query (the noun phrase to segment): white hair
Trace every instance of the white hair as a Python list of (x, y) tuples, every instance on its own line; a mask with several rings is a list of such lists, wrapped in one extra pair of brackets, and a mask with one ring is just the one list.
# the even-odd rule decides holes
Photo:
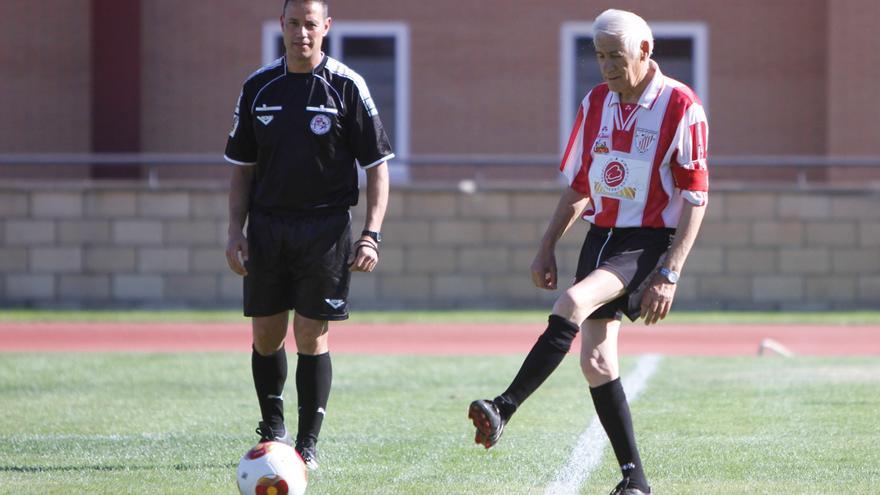
[(626, 50), (630, 56), (635, 57), (639, 54), (642, 41), (648, 41), (648, 57), (653, 54), (654, 41), (652, 32), (646, 21), (636, 14), (628, 11), (613, 9), (608, 9), (601, 13), (595, 20), (593, 24), (594, 37), (600, 33), (612, 36), (621, 40)]

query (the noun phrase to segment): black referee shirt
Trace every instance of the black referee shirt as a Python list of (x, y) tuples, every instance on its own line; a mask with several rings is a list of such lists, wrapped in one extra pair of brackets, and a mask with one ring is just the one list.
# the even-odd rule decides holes
[(225, 160), (239, 166), (256, 166), (251, 192), (250, 209), (272, 213), (304, 213), (325, 208), (342, 209), (355, 205), (358, 199), (358, 179), (355, 160), (365, 169), (378, 165), (393, 157), (389, 140), (363, 78), (342, 63), (325, 55), (321, 63), (310, 73), (292, 73), (287, 71), (285, 56), (253, 73), (245, 82), (235, 110), (233, 125), (225, 150)]

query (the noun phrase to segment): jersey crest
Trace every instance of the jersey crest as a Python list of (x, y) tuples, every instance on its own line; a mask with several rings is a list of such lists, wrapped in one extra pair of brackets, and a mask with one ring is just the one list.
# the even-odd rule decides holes
[(317, 135), (322, 135), (326, 134), (330, 131), (332, 122), (328, 116), (322, 114), (318, 114), (312, 118), (310, 123), (310, 127), (313, 133)]

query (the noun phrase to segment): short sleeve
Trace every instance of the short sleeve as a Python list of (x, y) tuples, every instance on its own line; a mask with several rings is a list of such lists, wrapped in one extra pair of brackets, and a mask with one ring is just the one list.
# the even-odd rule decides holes
[(394, 157), (388, 136), (384, 128), (375, 105), (363, 79), (358, 76), (351, 86), (349, 108), (353, 108), (350, 124), (353, 128), (349, 129), (352, 142), (353, 150), (360, 166), (365, 169), (371, 168), (389, 160)]
[(579, 108), (563, 157), (560, 167), (560, 171), (565, 177), (569, 186), (588, 197), (589, 195), (589, 186), (586, 180), (578, 180), (583, 174), (581, 173), (584, 168), (583, 157), (583, 152), (585, 129), (585, 122), (587, 111), (585, 106), (589, 105), (589, 94), (583, 101)]
[(587, 197), (591, 197), (588, 176), (592, 160), (591, 149), (598, 134), (606, 99), (609, 93), (607, 85), (601, 84), (589, 91), (582, 101), (573, 125), (560, 167), (560, 171), (565, 177), (571, 188)]
[(677, 128), (673, 144), (675, 148), (671, 165), (675, 186), (681, 190), (683, 198), (696, 205), (703, 205), (707, 202), (708, 190), (708, 170), (707, 166), (708, 150), (708, 125), (704, 109), (697, 101), (689, 106)]
[(255, 137), (252, 122), (252, 114), (247, 101), (246, 102), (244, 89), (239, 97), (234, 111), (232, 128), (229, 134), (224, 156), (227, 161), (236, 165), (255, 165), (257, 162), (257, 152), (258, 148)]

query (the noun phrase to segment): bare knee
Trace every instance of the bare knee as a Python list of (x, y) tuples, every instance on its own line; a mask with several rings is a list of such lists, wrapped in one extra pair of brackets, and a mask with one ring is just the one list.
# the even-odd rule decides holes
[(325, 353), (329, 351), (327, 340), (327, 335), (329, 326), (327, 321), (309, 319), (296, 314), (294, 322), (294, 336), (299, 354), (316, 355)]
[(578, 303), (574, 297), (573, 288), (568, 288), (556, 301), (553, 308), (553, 313), (577, 324), (579, 324), (585, 320), (588, 315)]
[(614, 360), (607, 359), (602, 353), (595, 349), (589, 353), (582, 354), (581, 359), (581, 366), (583, 374), (591, 387), (595, 387), (603, 385), (615, 379), (619, 376), (619, 372), (618, 363)]
[(266, 317), (254, 317), (252, 320), (252, 331), (254, 348), (258, 354), (265, 356), (270, 355), (278, 351), (283, 346), (287, 331), (288, 315), (286, 311), (278, 314)]

